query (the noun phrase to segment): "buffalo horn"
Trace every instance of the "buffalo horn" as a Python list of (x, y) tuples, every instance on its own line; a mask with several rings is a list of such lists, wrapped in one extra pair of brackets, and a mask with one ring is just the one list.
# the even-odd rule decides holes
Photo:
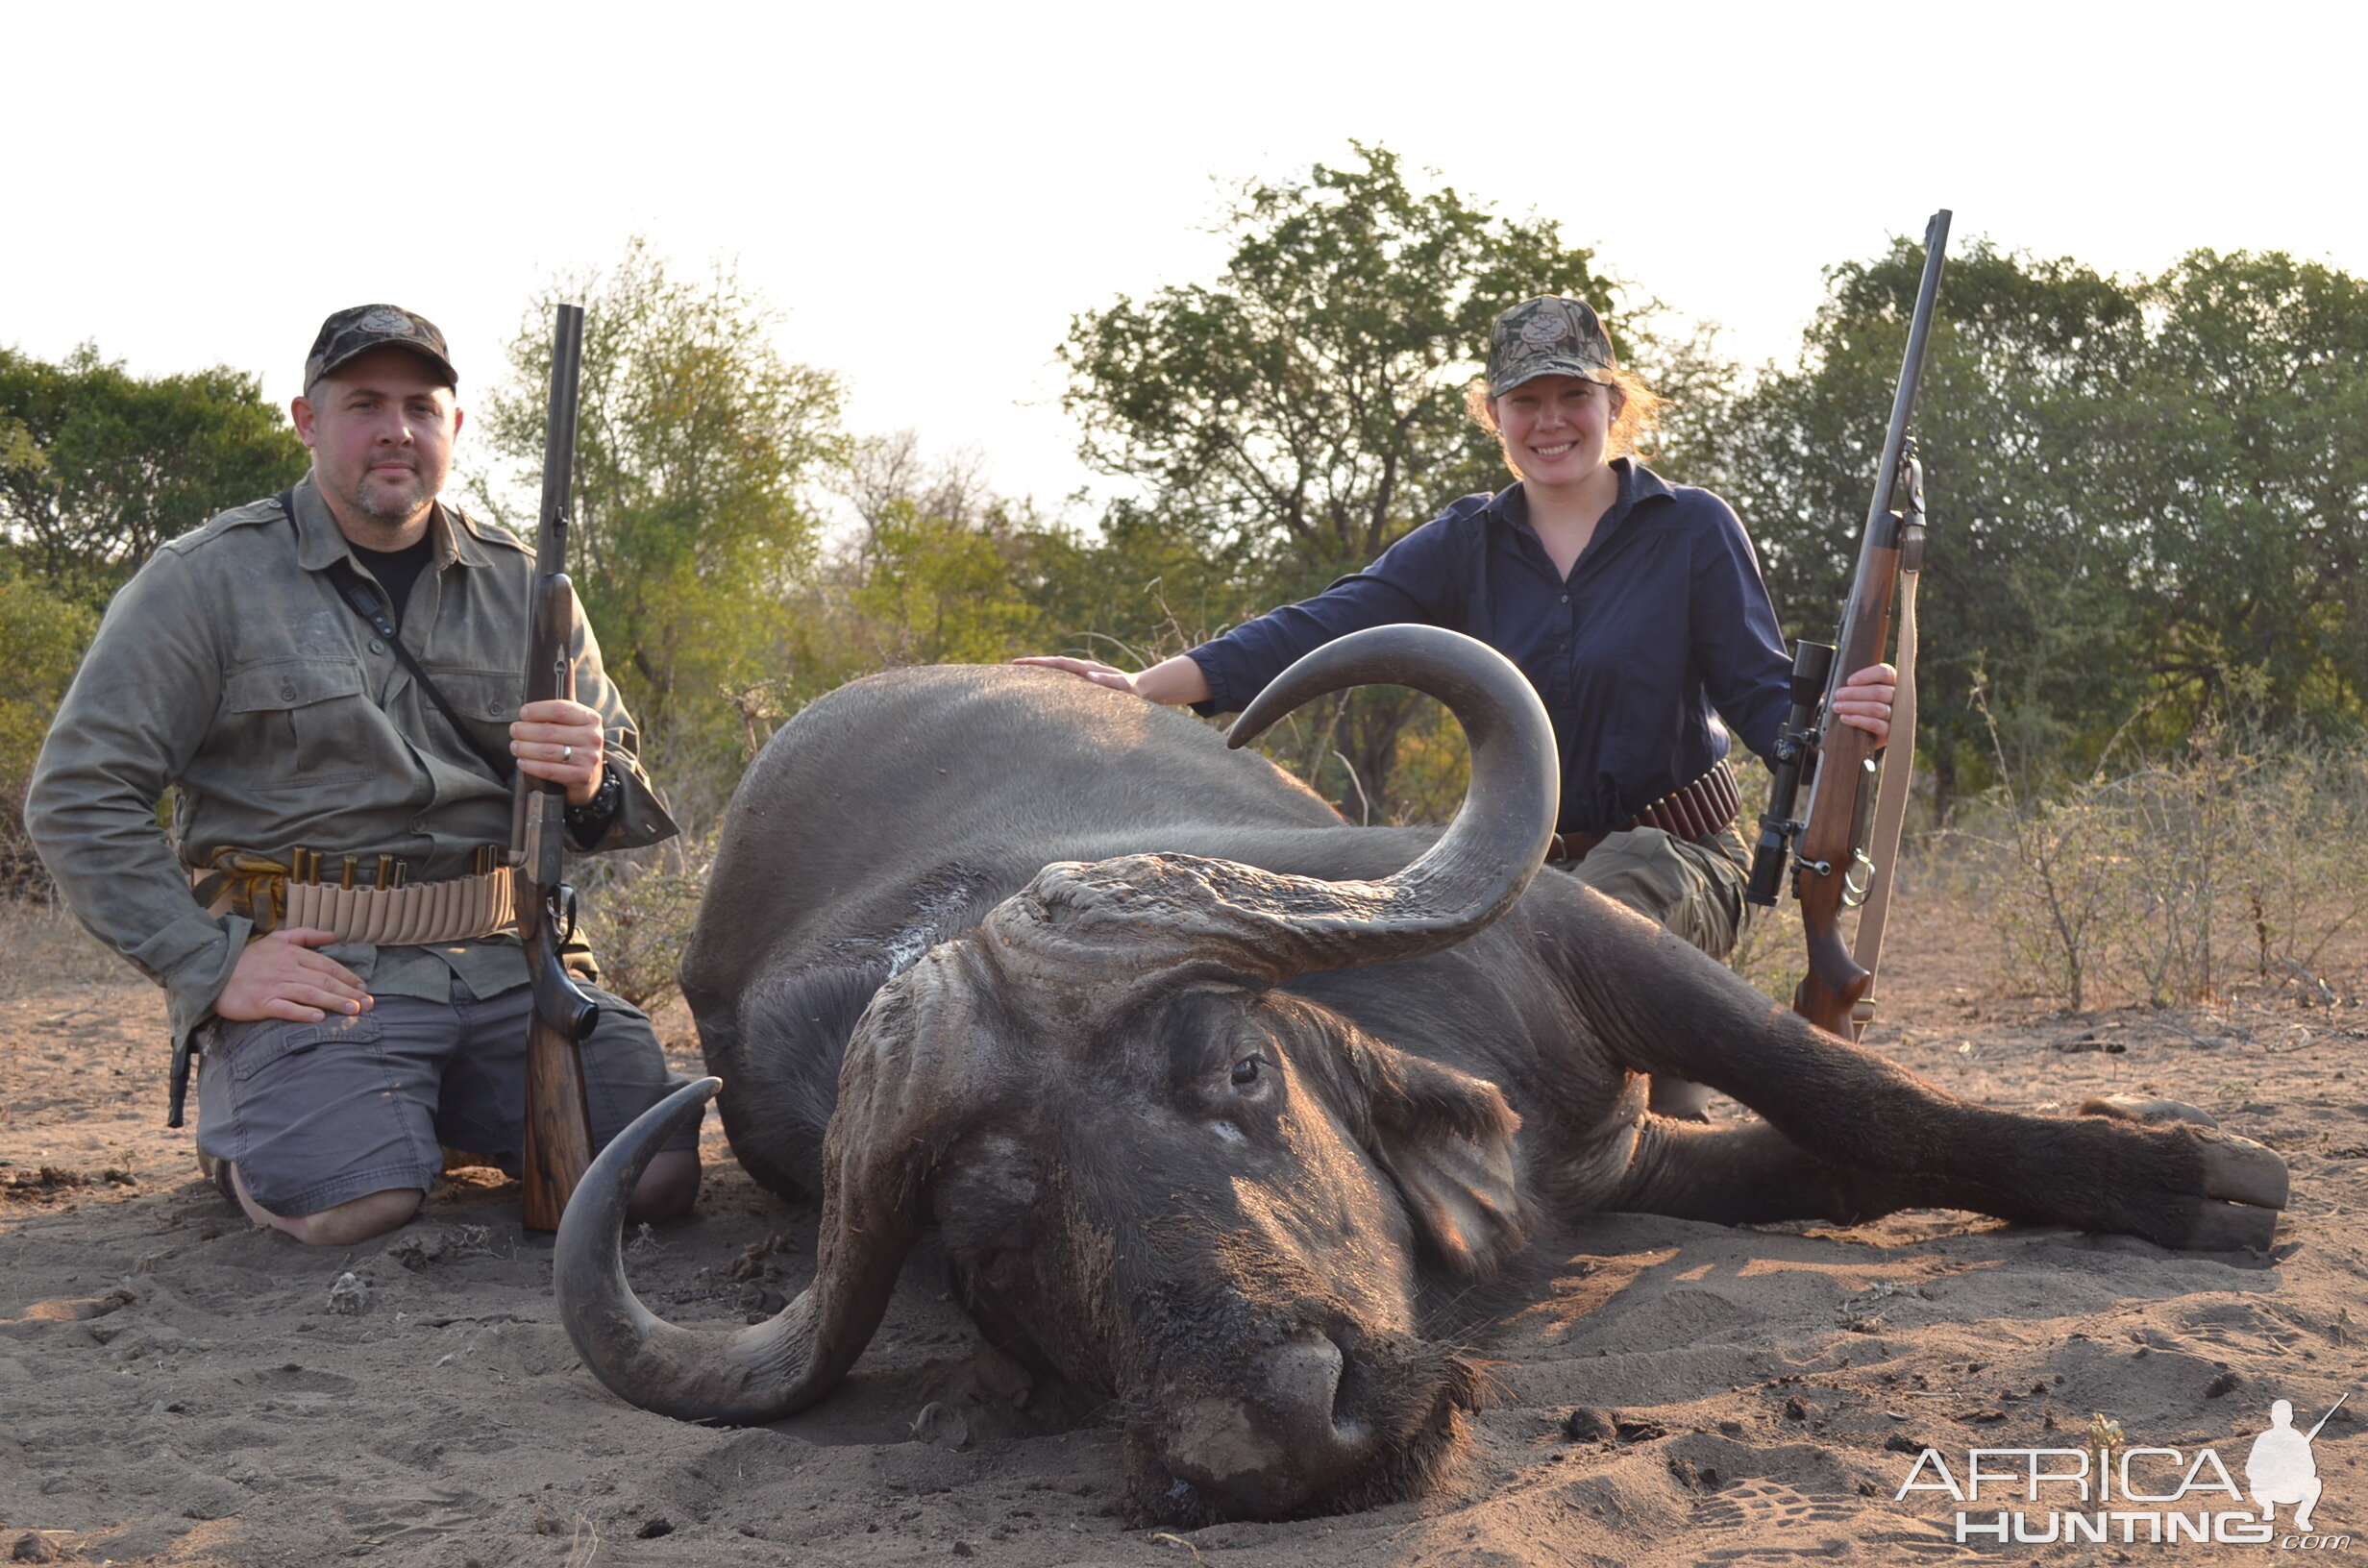
[(1434, 697), (1452, 711), (1468, 738), (1471, 765), (1467, 796), (1452, 824), (1421, 857), (1374, 887), (1381, 896), (1354, 899), (1339, 911), (1308, 910), (1305, 935), (1326, 949), (1308, 968), (1388, 962), (1452, 946), (1495, 919), (1519, 898), (1540, 868), (1558, 818), (1560, 770), (1550, 722), (1533, 687), (1515, 665), (1486, 644), (1443, 628), (1408, 624), (1369, 628), (1330, 642), (1295, 662), (1249, 704), (1227, 734), (1228, 746), (1245, 747), (1309, 699), (1348, 687), (1379, 683), (1409, 687)]
[(633, 1292), (624, 1271), (622, 1235), (627, 1200), (653, 1157), (721, 1088), (721, 1080), (710, 1076), (682, 1087), (636, 1119), (592, 1163), (566, 1209), (555, 1245), (555, 1290), (562, 1322), (586, 1366), (613, 1392), (639, 1407), (678, 1418), (747, 1426), (779, 1419), (810, 1405), (836, 1384), (862, 1351), (878, 1323), (918, 1220), (862, 1203), (863, 1183), (833, 1182), (826, 1190), (815, 1284), (775, 1317), (726, 1335), (678, 1329), (651, 1313)]

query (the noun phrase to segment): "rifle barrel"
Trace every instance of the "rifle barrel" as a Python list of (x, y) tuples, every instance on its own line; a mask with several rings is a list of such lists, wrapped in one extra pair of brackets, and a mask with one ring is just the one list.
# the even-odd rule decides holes
[[(535, 781), (521, 769), (514, 778), (512, 845), (519, 935), (527, 952), (533, 993), (527, 1041), (525, 1123), (522, 1141), (523, 1220), (529, 1230), (555, 1231), (590, 1158), (589, 1115), (578, 1046), (597, 1023), (599, 1007), (569, 978), (560, 956), (561, 921), (572, 927), (572, 894), (561, 884), (565, 791), (559, 784)], [(559, 304), (554, 331), (541, 505), (535, 544), (535, 576), (530, 595), (524, 689), (527, 701), (574, 697), (572, 653), (576, 600), (565, 569), (585, 315), (580, 306)]]
[(1883, 661), (1888, 645), (1901, 566), (1902, 520), (1895, 515), (1909, 437), (1937, 300), (1950, 215), (1944, 208), (1928, 223), (1923, 269), (1870, 504), (1821, 709), (1813, 794), (1794, 845), (1795, 894), (1801, 905), (1809, 966), (1795, 995), (1794, 1010), (1828, 1031), (1855, 1040), (1863, 1024), (1857, 1010), (1874, 977), (1840, 939), (1838, 917), (1865, 894), (1866, 885), (1857, 879), (1866, 860), (1864, 837), (1880, 746), (1867, 734), (1843, 724), (1835, 712), (1834, 693), (1851, 675)]
[[(1872, 499), (1862, 533), (1856, 581), (1862, 579), (1874, 551), (1891, 546), (1894, 531), (1895, 485), (1926, 359), (1944, 263), (1952, 212), (1943, 208), (1933, 215), (1926, 229), (1924, 264)], [(1859, 595), (1854, 586), (1851, 616), (1844, 621), (1837, 645), (1849, 649)], [(1831, 678), (1837, 684), (1857, 670), (1838, 664)]]
[(557, 306), (554, 332), (540, 516), (538, 520), (536, 572), (539, 576), (565, 570), (565, 552), (577, 433), (584, 313), (580, 306), (563, 303)]

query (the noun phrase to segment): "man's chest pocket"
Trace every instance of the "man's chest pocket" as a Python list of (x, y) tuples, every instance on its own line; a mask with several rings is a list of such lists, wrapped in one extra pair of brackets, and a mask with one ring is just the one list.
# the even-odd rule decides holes
[(374, 742), (385, 722), (364, 696), (362, 674), (357, 662), (335, 659), (302, 659), (258, 663), (231, 673), (225, 683), (222, 719), (227, 740), (245, 753), (264, 788), (310, 788), (369, 778), (386, 761)]
[(523, 672), (515, 668), (496, 670), (461, 668), (431, 668), (430, 676), (475, 738), (479, 748), (500, 756), (507, 756), (510, 739), (508, 727), (523, 702)]

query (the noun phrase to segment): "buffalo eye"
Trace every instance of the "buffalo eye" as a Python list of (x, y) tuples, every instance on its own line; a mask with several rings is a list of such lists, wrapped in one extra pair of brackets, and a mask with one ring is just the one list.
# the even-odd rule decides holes
[(1261, 1078), (1263, 1063), (1259, 1057), (1249, 1056), (1236, 1063), (1231, 1070), (1230, 1081), (1237, 1088), (1247, 1089), (1257, 1085)]

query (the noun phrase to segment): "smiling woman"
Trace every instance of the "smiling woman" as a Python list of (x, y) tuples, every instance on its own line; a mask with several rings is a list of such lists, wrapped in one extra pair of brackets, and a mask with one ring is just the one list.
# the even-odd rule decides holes
[[(1517, 436), (1508, 429), (1516, 419), (1524, 422), (1517, 437), (1533, 434), (1548, 399), (1562, 402), (1573, 421), (1591, 417), (1606, 424), (1598, 462), (1635, 454), (1643, 434), (1654, 427), (1663, 402), (1638, 377), (1616, 365), (1608, 365), (1593, 379), (1556, 375), (1541, 376), (1502, 398), (1507, 425), (1499, 424), (1498, 400), (1492, 395), (1487, 377), (1475, 378), (1466, 389), (1466, 409), (1473, 421), (1496, 434), (1510, 463), (1527, 478), (1528, 471), (1514, 461), (1513, 445)], [(1573, 440), (1569, 446), (1573, 460), (1584, 453), (1584, 444)], [(1588, 415), (1579, 410), (1584, 404), (1600, 404), (1599, 411)]]
[[(1159, 703), (1190, 703), (1205, 715), (1241, 709), (1295, 660), (1325, 642), (1378, 625), (1419, 622), (1463, 632), (1494, 646), (1526, 674), (1553, 721), (1562, 792), (1549, 862), (1718, 958), (1732, 950), (1740, 930), (1748, 856), (1733, 826), (1739, 795), (1728, 760), (1733, 735), (1764, 758), (1773, 750), (1786, 708), (1790, 662), (1751, 545), (1733, 510), (1710, 492), (1665, 482), (1633, 454), (1659, 401), (1618, 363), (1597, 313), (1581, 299), (1541, 295), (1506, 309), (1492, 325), (1486, 374), (1468, 394), (1472, 416), (1494, 432), (1517, 482), (1498, 493), (1469, 495), (1316, 598), (1280, 608), (1139, 674), (1078, 658), (1028, 659)], [(1887, 732), (1893, 673), (1880, 665), (1855, 674), (1836, 700), (1840, 718), (1882, 738)], [(1699, 1116), (1703, 1095), (1692, 1087), (1659, 1081), (1653, 1105), (1665, 1114)]]

